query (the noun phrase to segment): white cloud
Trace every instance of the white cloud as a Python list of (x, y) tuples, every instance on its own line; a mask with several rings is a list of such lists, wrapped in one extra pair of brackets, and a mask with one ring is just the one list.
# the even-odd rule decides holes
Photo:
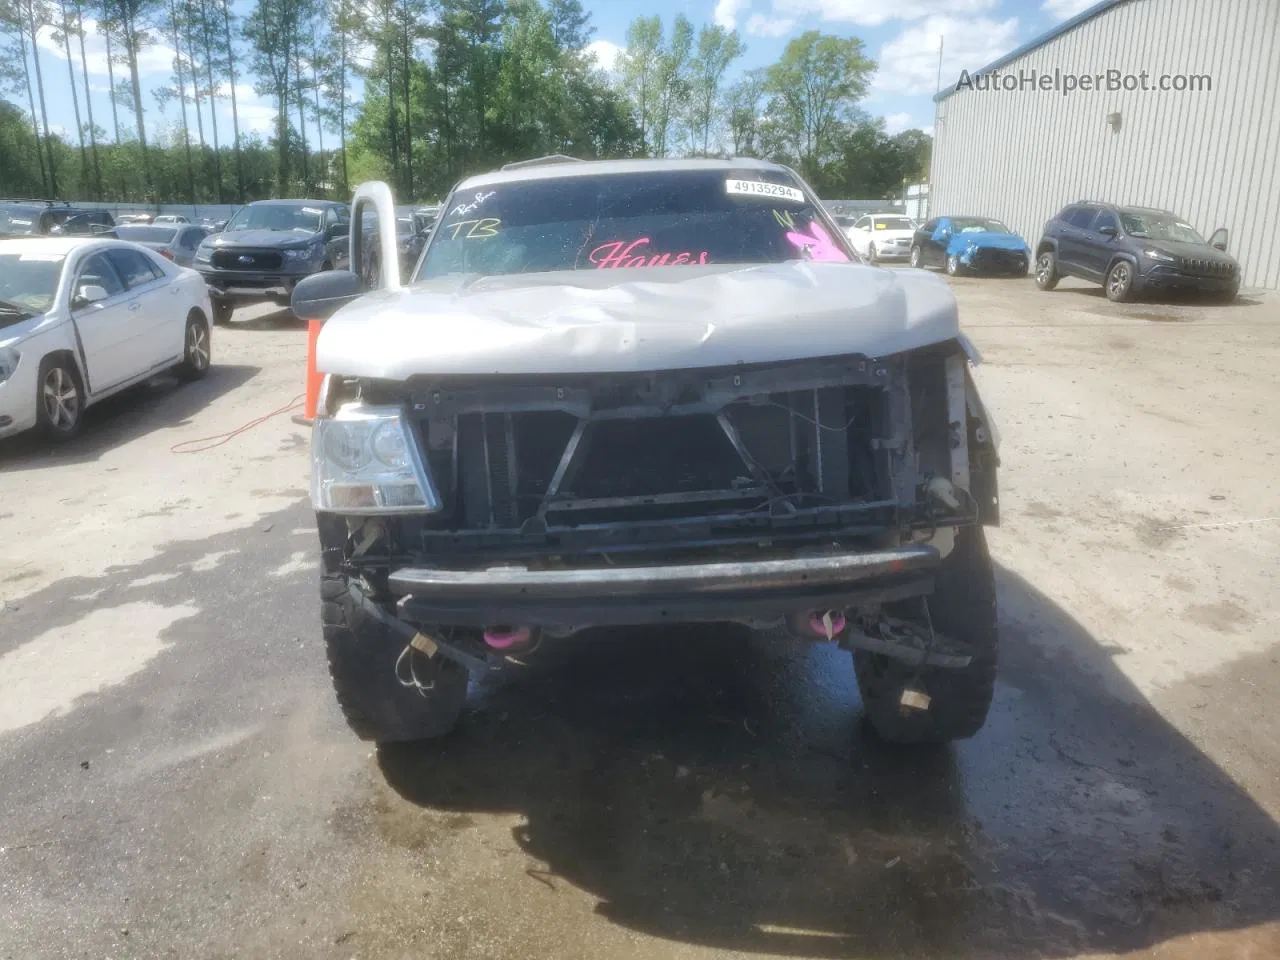
[[(798, 17), (812, 16), (827, 20), (846, 21), (865, 26), (877, 26), (893, 20), (916, 20), (934, 16), (974, 14), (993, 9), (999, 5), (999, 0), (774, 0), (774, 11)], [(719, 0), (724, 4), (730, 0)]]
[(767, 37), (781, 37), (787, 34), (794, 26), (795, 20), (788, 18), (773, 18), (757, 13), (750, 16), (746, 24), (746, 32), (752, 36)]
[(748, 6), (749, 0), (717, 0), (714, 10), (713, 17), (715, 23), (724, 28), (730, 30), (736, 29), (737, 16)]
[[(91, 18), (84, 18), (85, 40), (85, 57), (88, 71), (91, 75), (108, 76), (108, 69), (105, 39), (98, 30), (98, 22)], [(142, 47), (138, 54), (139, 75), (172, 73), (174, 53), (173, 48), (163, 43), (153, 43)], [(67, 58), (63, 44), (54, 40), (54, 26), (44, 26), (37, 32), (37, 42), (42, 52), (50, 53), (65, 62)], [(71, 44), (73, 62), (78, 68), (80, 61), (79, 40), (73, 36)], [(114, 68), (117, 77), (128, 76), (128, 67), (118, 63)], [(120, 54), (121, 48), (113, 45), (113, 53)]]
[(619, 58), (623, 51), (621, 47), (607, 40), (596, 40), (589, 44), (585, 49), (588, 56), (592, 57), (602, 69), (612, 72), (617, 69)]
[[(259, 96), (251, 85), (240, 83), (235, 86), (239, 122), (242, 133), (268, 133), (274, 130), (277, 111), (276, 106), (270, 99)], [(224, 120), (229, 130), (231, 121), (231, 106), (229, 96), (218, 101), (219, 117), (220, 122)]]
[(1045, 0), (1042, 4), (1042, 10), (1045, 14), (1058, 19), (1065, 20), (1078, 14), (1096, 4), (1098, 0)]
[(890, 136), (901, 132), (911, 127), (912, 121), (910, 114), (904, 113), (887, 114), (884, 118), (886, 131)]
[(1017, 17), (999, 21), (981, 17), (962, 19), (949, 16), (932, 16), (920, 23), (909, 27), (882, 47), (878, 58), (880, 66), (871, 87), (878, 94), (933, 94), (937, 85), (939, 42), (941, 37), (943, 49), (942, 84), (944, 89), (956, 82), (962, 70), (977, 70), (1015, 48), (1018, 31)]

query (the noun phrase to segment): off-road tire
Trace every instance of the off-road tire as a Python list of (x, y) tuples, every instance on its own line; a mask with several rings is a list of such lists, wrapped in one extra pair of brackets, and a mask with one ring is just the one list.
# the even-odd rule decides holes
[[(82, 431), (85, 405), (85, 392), (79, 372), (69, 355), (56, 354), (45, 358), (41, 361), (38, 374), (36, 400), (38, 429), (46, 439), (56, 442), (69, 441)], [(58, 404), (53, 395), (62, 398), (63, 402)]]
[[(935, 591), (929, 598), (929, 613), (936, 631), (967, 647), (973, 660), (962, 669), (916, 667), (862, 650), (854, 651), (855, 668), (867, 720), (880, 739), (895, 743), (942, 743), (974, 736), (986, 722), (993, 695), (997, 656), (996, 602), (993, 570), (982, 527), (971, 527), (958, 532), (952, 552), (944, 559), (937, 574)], [(913, 682), (931, 698), (927, 711), (901, 707), (902, 691)], [(919, 616), (919, 601), (908, 601), (891, 612), (904, 618)]]
[(208, 325), (203, 316), (194, 310), (188, 318), (184, 335), (184, 350), (183, 359), (176, 367), (176, 375), (183, 381), (193, 381), (201, 379), (207, 375), (211, 362), (211, 338)]
[(464, 667), (440, 656), (429, 661), (414, 650), (416, 676), (422, 681), (434, 683), (429, 692), (402, 685), (396, 675), (396, 664), (407, 643), (356, 603), (342, 577), (321, 578), (322, 623), (331, 680), (347, 724), (361, 739), (381, 743), (427, 740), (444, 736), (454, 727), (466, 700), (468, 675)]
[(234, 304), (229, 301), (218, 299), (211, 299), (211, 305), (213, 313), (213, 321), (215, 325), (228, 323), (231, 319), (234, 311)]
[(1045, 250), (1038, 255), (1034, 268), (1035, 282), (1040, 290), (1051, 291), (1057, 286), (1061, 278), (1057, 268), (1057, 262), (1056, 253), (1052, 250)]
[(1107, 298), (1112, 301), (1120, 303), (1132, 301), (1134, 292), (1134, 267), (1128, 260), (1117, 260), (1109, 269), (1104, 280), (1104, 288)]

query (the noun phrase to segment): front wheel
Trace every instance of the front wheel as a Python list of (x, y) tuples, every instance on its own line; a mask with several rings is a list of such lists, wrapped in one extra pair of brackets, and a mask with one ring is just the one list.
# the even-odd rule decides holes
[(1039, 290), (1050, 291), (1056, 287), (1060, 279), (1060, 275), (1057, 268), (1056, 255), (1052, 250), (1045, 250), (1037, 258), (1035, 269), (1035, 280)]
[(37, 409), (38, 425), (42, 433), (49, 439), (56, 441), (70, 440), (81, 431), (84, 406), (84, 392), (79, 374), (72, 361), (65, 357), (47, 357), (41, 362), (38, 379)]
[(230, 322), (234, 310), (234, 306), (232, 302), (220, 299), (212, 299), (211, 304), (213, 315), (213, 322), (216, 324), (224, 324)]
[(1107, 298), (1114, 302), (1126, 302), (1132, 299), (1133, 283), (1133, 266), (1127, 261), (1116, 261), (1108, 273), (1105, 284), (1105, 290)]
[(922, 252), (919, 246), (913, 245), (910, 251), (910, 265), (914, 268), (922, 268), (923, 266)]
[[(964, 668), (917, 667), (863, 650), (854, 650), (854, 662), (867, 720), (880, 739), (896, 743), (941, 743), (974, 736), (985, 723), (992, 701), (996, 671), (997, 635), (995, 587), (993, 569), (982, 527), (970, 527), (958, 531), (953, 549), (939, 566), (934, 593), (928, 599), (928, 614), (934, 630), (967, 649), (972, 661)], [(890, 605), (889, 612), (905, 620), (922, 617), (919, 600)]]
[(960, 262), (958, 256), (953, 254), (947, 257), (946, 266), (946, 271), (949, 276), (955, 277), (960, 273), (961, 269)]
[(453, 728), (465, 703), (468, 679), (465, 667), (438, 655), (430, 660), (393, 633), (387, 626), (355, 601), (344, 578), (325, 576), (321, 580), (322, 622), (331, 679), (338, 701), (349, 727), (362, 739), (382, 743), (426, 740), (444, 736)]
[(873, 243), (868, 246), (868, 260), (873, 265), (878, 263), (878, 257), (875, 245)]

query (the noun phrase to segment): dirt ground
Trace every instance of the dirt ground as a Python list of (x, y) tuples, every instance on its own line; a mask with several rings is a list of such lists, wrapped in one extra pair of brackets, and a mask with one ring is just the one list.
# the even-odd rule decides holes
[[(85, 436), (60, 450), (23, 438), (0, 445), (0, 957), (632, 958), (638, 957), (1271, 959), (1280, 955), (1280, 656), (1274, 601), (1280, 546), (1280, 297), (1246, 297), (1234, 306), (1108, 303), (1099, 289), (1068, 281), (1048, 295), (1026, 280), (953, 280), (967, 330), (985, 357), (977, 377), (1002, 435), (1002, 525), (989, 533), (999, 575), (1002, 671), (990, 723), (977, 738), (944, 750), (889, 751), (864, 733), (849, 658), (827, 647), (783, 647), (732, 631), (679, 631), (586, 640), (561, 648), (523, 674), (478, 683), (458, 734), (438, 744), (375, 752), (346, 733), (328, 688), (317, 619), (316, 544), (307, 502), (308, 432), (281, 412), (302, 393), (305, 332), (287, 313), (253, 309), (214, 333), (215, 369), (197, 385), (159, 380), (93, 409)], [(213, 448), (204, 443), (277, 412)]]

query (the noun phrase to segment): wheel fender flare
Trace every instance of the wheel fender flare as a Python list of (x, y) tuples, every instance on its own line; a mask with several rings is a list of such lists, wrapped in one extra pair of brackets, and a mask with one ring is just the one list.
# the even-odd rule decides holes
[(1111, 271), (1117, 263), (1122, 261), (1127, 263), (1133, 268), (1134, 274), (1133, 279), (1130, 283), (1136, 283), (1139, 278), (1139, 272), (1136, 258), (1131, 254), (1124, 252), (1117, 252), (1112, 257), (1108, 263), (1104, 273), (1104, 278), (1110, 275)]

